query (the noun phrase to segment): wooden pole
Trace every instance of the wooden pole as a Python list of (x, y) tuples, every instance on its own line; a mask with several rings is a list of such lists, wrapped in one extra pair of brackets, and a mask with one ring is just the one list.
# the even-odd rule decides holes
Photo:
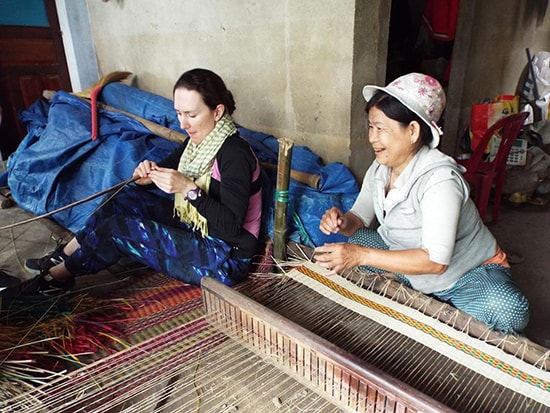
[(290, 170), (292, 154), (293, 142), (283, 139), (278, 139), (279, 146), (277, 178), (275, 196), (274, 229), (273, 251), (275, 259), (282, 260), (287, 260), (286, 249), (287, 215), (287, 210), (289, 193)]
[[(124, 114), (139, 122), (147, 128), (154, 134), (158, 136), (174, 142), (181, 143), (187, 138), (187, 135), (167, 127), (161, 125), (120, 109), (98, 102), (96, 107), (106, 110)], [(297, 182), (307, 185), (315, 190), (319, 188), (321, 176), (317, 174), (312, 174), (296, 170), (290, 170), (290, 177)], [(43, 97), (49, 100), (54, 97), (55, 91), (45, 90), (43, 92)], [(266, 162), (261, 162), (262, 166), (267, 169), (278, 169), (277, 165)], [(81, 98), (82, 100), (86, 101), (86, 99)]]

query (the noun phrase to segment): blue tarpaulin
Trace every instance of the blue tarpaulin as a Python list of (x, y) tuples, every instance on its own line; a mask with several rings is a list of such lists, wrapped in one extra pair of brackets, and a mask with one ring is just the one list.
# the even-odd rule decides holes
[[(0, 179), (7, 183), (15, 200), (21, 208), (35, 215), (41, 215), (87, 197), (128, 179), (140, 161), (146, 159), (160, 161), (175, 148), (178, 144), (154, 135), (138, 121), (118, 112), (105, 110), (99, 110), (99, 139), (91, 141), (91, 119), (89, 103), (60, 90), (48, 103), (40, 99), (21, 113), (20, 118), (27, 127), (28, 134), (8, 160), (7, 170)], [(320, 158), (305, 146), (295, 146), (292, 153), (292, 169), (320, 175), (320, 186), (317, 190), (292, 180), (289, 193), (288, 233), (289, 239), (312, 246), (345, 240), (341, 235), (326, 236), (318, 230), (319, 220), (325, 210), (334, 205), (348, 211), (357, 195), (359, 189), (351, 172), (341, 163), (323, 164)], [(100, 98), (105, 104), (180, 131), (172, 101), (139, 89), (118, 83), (113, 83), (105, 86)], [(275, 137), (239, 126), (240, 134), (249, 142), (260, 160), (277, 164), (278, 141)], [(99, 206), (105, 196), (52, 215), (52, 219), (70, 231), (75, 231), (81, 227), (88, 216)], [(273, 196), (276, 172), (265, 170), (264, 175), (264, 228), (267, 236), (273, 236)]]

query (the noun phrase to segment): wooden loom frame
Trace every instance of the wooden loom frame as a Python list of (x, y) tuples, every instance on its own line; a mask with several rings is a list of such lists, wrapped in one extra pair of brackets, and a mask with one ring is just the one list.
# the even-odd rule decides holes
[[(231, 337), (236, 337), (259, 354), (274, 362), (288, 374), (309, 386), (324, 397), (344, 408), (362, 412), (374, 411), (383, 408), (389, 408), (397, 412), (454, 412), (450, 408), (435, 400), (343, 350), (295, 323), (281, 316), (240, 293), (206, 276), (202, 281), (204, 303), (208, 320), (219, 329)], [(317, 366), (314, 370), (320, 374), (312, 374), (308, 367)]]

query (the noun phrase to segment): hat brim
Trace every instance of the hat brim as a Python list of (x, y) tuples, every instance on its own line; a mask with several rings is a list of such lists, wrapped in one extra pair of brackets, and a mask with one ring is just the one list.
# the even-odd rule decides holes
[(429, 126), (432, 133), (432, 140), (429, 144), (430, 148), (435, 148), (439, 145), (440, 141), (440, 131), (430, 123), (422, 112), (412, 107), (402, 97), (397, 94), (392, 90), (388, 90), (388, 88), (374, 85), (366, 85), (363, 89), (363, 97), (367, 102), (375, 95), (377, 91), (382, 91), (395, 98), (411, 111), (417, 115), (423, 120), (425, 124)]

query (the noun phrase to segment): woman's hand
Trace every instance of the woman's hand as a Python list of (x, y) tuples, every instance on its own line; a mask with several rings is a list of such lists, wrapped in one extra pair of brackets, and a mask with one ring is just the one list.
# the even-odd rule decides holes
[(158, 166), (150, 172), (149, 176), (152, 182), (157, 185), (158, 188), (167, 193), (186, 193), (190, 190), (196, 187), (196, 184), (190, 179), (176, 170), (168, 168), (162, 168)]
[(380, 250), (349, 243), (331, 243), (315, 248), (314, 253), (314, 258), (319, 265), (329, 270), (328, 275), (334, 275), (344, 270), (359, 266), (369, 266), (383, 269), (388, 272), (405, 274), (409, 275), (419, 275), (428, 274), (439, 275), (444, 273), (448, 267), (447, 265), (438, 263), (431, 261), (427, 251), (422, 249), (394, 250)]
[(157, 168), (157, 164), (155, 162), (147, 160), (143, 160), (145, 161), (140, 162), (134, 171), (133, 176), (135, 177), (139, 177), (139, 179), (135, 181), (136, 184), (141, 185), (147, 185), (153, 183), (149, 175), (151, 171)]
[(334, 243), (330, 244), (325, 244), (321, 247), (317, 247), (314, 251), (314, 257), (316, 261), (320, 266), (329, 270), (328, 275), (334, 275), (344, 270), (352, 268), (362, 264), (361, 261), (361, 257), (364, 252), (365, 248), (356, 244), (344, 243)]
[(338, 207), (332, 207), (323, 214), (320, 223), (319, 228), (325, 235), (340, 233), (348, 237), (360, 228), (364, 227), (363, 222), (355, 214), (350, 211), (343, 213)]
[(343, 224), (344, 224), (345, 216), (340, 209), (336, 207), (333, 207), (324, 213), (319, 224), (319, 228), (323, 233), (328, 235), (333, 234), (339, 233)]

